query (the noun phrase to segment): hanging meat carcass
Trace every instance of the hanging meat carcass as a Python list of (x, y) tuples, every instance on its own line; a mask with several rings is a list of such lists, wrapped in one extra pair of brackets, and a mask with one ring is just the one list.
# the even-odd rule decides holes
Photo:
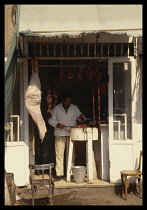
[(34, 56), (34, 57), (31, 62), (32, 67), (32, 71), (37, 72), (38, 72), (38, 56)]
[(68, 84), (71, 85), (73, 84), (73, 80), (74, 76), (71, 69), (71, 65), (69, 66), (70, 72), (69, 72), (67, 77), (68, 81)]
[(83, 78), (82, 79), (83, 75), (83, 70), (84, 66), (82, 62), (82, 64), (80, 63), (79, 65), (80, 71), (79, 71), (77, 76), (80, 83), (81, 83)]
[(51, 90), (52, 89), (48, 88), (46, 100), (47, 100), (48, 107), (47, 110), (48, 115), (51, 119), (52, 115), (52, 97)]
[(57, 94), (55, 89), (52, 89), (52, 109), (56, 106), (57, 102)]
[(47, 131), (44, 119), (43, 119), (40, 107), (41, 101), (41, 85), (38, 73), (38, 57), (35, 56), (31, 63), (32, 65), (32, 74), (30, 80), (29, 85), (26, 91), (25, 95), (26, 103), (26, 107), (31, 116), (35, 123), (38, 128), (39, 132), (39, 137), (40, 135), (41, 142), (43, 142), (43, 140)]
[(50, 88), (48, 88), (47, 97), (46, 98), (48, 106), (47, 111), (49, 117), (51, 118), (52, 116), (52, 109), (56, 106), (57, 102), (57, 94), (55, 89), (50, 90), (52, 89)]
[(91, 70), (91, 61), (86, 71), (86, 76), (88, 80), (92, 80), (93, 76), (93, 72)]

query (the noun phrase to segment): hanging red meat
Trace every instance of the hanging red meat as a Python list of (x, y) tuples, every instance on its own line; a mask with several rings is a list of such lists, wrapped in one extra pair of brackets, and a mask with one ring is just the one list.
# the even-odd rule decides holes
[(51, 112), (52, 108), (52, 97), (51, 90), (52, 89), (48, 88), (46, 100), (47, 100), (48, 108), (47, 107), (47, 112), (50, 118), (52, 117), (52, 110)]
[(79, 65), (80, 71), (79, 71), (77, 76), (80, 83), (82, 82), (83, 73), (83, 69), (84, 67), (83, 63), (80, 63)]
[(34, 72), (38, 72), (38, 56), (34, 56), (34, 58), (33, 58), (31, 63), (32, 67), (32, 69)]
[(38, 128), (39, 132), (39, 135), (40, 137), (42, 143), (45, 136), (45, 134), (47, 131), (46, 126), (43, 118), (42, 115), (40, 107), (41, 101), (41, 86), (39, 77), (38, 72), (38, 60), (36, 56), (35, 59), (32, 60), (32, 74), (30, 80), (30, 82), (25, 94), (26, 103), (26, 107), (31, 116), (35, 123)]
[(57, 102), (57, 94), (55, 89), (52, 89), (52, 109), (56, 106)]
[(52, 89), (50, 88), (48, 88), (47, 97), (46, 98), (48, 106), (47, 112), (50, 118), (52, 117), (52, 109), (56, 106), (57, 102), (57, 94), (55, 89), (50, 90)]
[(91, 70), (91, 61), (86, 71), (86, 75), (88, 80), (92, 80), (93, 76), (93, 72)]
[(70, 72), (69, 72), (67, 77), (68, 81), (68, 84), (71, 85), (73, 84), (73, 80), (74, 76), (72, 72), (71, 65), (69, 66)]

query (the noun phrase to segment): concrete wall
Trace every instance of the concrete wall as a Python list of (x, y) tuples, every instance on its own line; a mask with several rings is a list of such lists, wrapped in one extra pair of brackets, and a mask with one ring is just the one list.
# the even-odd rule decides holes
[(42, 32), (40, 33), (47, 32), (51, 33), (54, 32), (68, 32), (73, 33), (83, 31), (119, 31), (121, 30), (126, 31), (130, 34), (135, 35), (141, 34), (142, 30), (140, 30), (142, 27), (142, 5), (32, 5), (21, 5), (20, 16), (20, 24), (19, 31), (29, 30), (37, 32)]

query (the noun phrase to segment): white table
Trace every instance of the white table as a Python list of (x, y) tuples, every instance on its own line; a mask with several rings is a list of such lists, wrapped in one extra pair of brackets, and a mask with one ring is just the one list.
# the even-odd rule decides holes
[(73, 147), (74, 141), (86, 141), (86, 157), (87, 175), (87, 182), (89, 183), (93, 183), (94, 175), (94, 166), (96, 170), (94, 155), (94, 154), (92, 146), (92, 141), (94, 140), (98, 140), (98, 128), (94, 127), (86, 128), (75, 128), (77, 127), (73, 128), (72, 127), (71, 132), (69, 146), (68, 162), (67, 165), (67, 182), (70, 182), (71, 172), (72, 161), (73, 151)]

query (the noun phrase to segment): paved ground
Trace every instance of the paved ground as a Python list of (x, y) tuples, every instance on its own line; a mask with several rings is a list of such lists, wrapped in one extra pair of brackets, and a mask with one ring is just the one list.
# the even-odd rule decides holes
[[(100, 181), (98, 180), (93, 183), (95, 184), (86, 184), (88, 183), (80, 184), (75, 184), (72, 180), (71, 183), (68, 183), (64, 180), (62, 180), (56, 183), (55, 184), (55, 201), (54, 205), (57, 206), (63, 206), (61, 205), (68, 206), (81, 206), (79, 205), (86, 206), (110, 206), (114, 205), (119, 206), (141, 206), (143, 205), (142, 192), (139, 196), (136, 191), (136, 188), (131, 188), (129, 189), (127, 201), (122, 197), (121, 196), (121, 189), (119, 185), (119, 187), (111, 184), (107, 182)], [(31, 201), (32, 196), (31, 192), (30, 187), (25, 187), (21, 189), (20, 188), (17, 190), (20, 200), (17, 200), (17, 205), (23, 206), (27, 206), (31, 205), (32, 199)], [(45, 206), (49, 205), (47, 195), (47, 191), (40, 189), (41, 190), (37, 190), (37, 191), (35, 199), (35, 205), (38, 206)]]

